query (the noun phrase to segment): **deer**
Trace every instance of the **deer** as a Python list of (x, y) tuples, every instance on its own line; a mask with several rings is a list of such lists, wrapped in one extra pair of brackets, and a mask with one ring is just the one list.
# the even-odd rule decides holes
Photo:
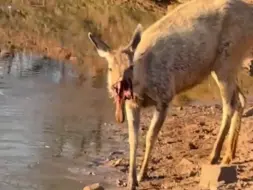
[[(147, 178), (148, 164), (158, 135), (166, 118), (169, 106), (174, 96), (199, 84), (210, 74), (219, 88), (222, 105), (222, 118), (218, 134), (208, 160), (209, 164), (231, 164), (235, 156), (243, 111), (246, 103), (246, 99), (238, 84), (237, 74), (242, 66), (242, 62), (249, 49), (253, 47), (253, 6), (248, 2), (241, 0), (191, 0), (190, 2), (180, 5), (172, 11), (163, 16), (145, 29), (140, 23), (136, 27), (129, 42), (116, 49), (112, 48), (96, 34), (88, 32), (88, 37), (99, 56), (106, 60), (108, 69), (107, 80), (108, 93), (115, 101), (115, 120), (122, 124), (126, 118), (128, 126), (129, 155), (128, 190), (135, 190), (143, 180)], [(154, 107), (154, 112), (146, 136), (145, 152), (138, 177), (137, 175), (136, 162), (139, 126), (141, 117), (140, 110), (150, 106)], [(225, 155), (221, 158), (221, 152), (225, 139), (227, 140)]]

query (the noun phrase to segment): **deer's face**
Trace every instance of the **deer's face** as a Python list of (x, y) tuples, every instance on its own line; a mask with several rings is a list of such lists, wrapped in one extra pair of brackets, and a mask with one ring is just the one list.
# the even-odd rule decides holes
[(124, 50), (120, 49), (119, 50), (113, 51), (112, 51), (107, 59), (108, 65), (107, 79), (108, 89), (110, 96), (114, 97), (115, 93), (115, 89), (118, 82), (120, 82), (123, 78), (124, 71), (131, 65), (132, 61), (131, 54), (133, 53), (129, 52), (125, 52)]
[(134, 52), (137, 46), (141, 39), (141, 34), (142, 26), (139, 24), (136, 29), (133, 36), (131, 41), (126, 47), (117, 49), (118, 50), (112, 50), (106, 43), (96, 36), (90, 33), (87, 35), (95, 47), (97, 51), (99, 56), (105, 58), (107, 62), (108, 73), (107, 76), (107, 85), (110, 96), (115, 98), (116, 106), (116, 111), (115, 116), (117, 121), (121, 123), (124, 122), (124, 114), (123, 110), (124, 100), (130, 98), (131, 94), (132, 86), (131, 81), (127, 80), (127, 78), (131, 78), (131, 76), (126, 76), (127, 70), (131, 69), (131, 64), (132, 66)]

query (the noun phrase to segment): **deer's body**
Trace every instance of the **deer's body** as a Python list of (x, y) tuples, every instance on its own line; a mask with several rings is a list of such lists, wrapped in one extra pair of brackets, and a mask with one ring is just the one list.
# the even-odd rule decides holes
[[(150, 96), (155, 99), (164, 95), (157, 93), (152, 87), (163, 89), (163, 94), (167, 93), (167, 96), (172, 96), (179, 92), (195, 85), (200, 82), (216, 68), (214, 67), (220, 67), (219, 56), (226, 51), (232, 52), (234, 47), (238, 49), (234, 50), (239, 53), (241, 50), (244, 54), (251, 44), (246, 44), (251, 40), (253, 35), (250, 31), (253, 31), (253, 11), (247, 7), (244, 7), (234, 0), (217, 0), (211, 1), (195, 0), (180, 7), (170, 14), (168, 14), (143, 32), (141, 40), (136, 49), (134, 57), (135, 63), (135, 67), (134, 72), (143, 74), (134, 74), (134, 80), (143, 81), (143, 87), (148, 89)], [(230, 68), (239, 67), (240, 63), (234, 63), (238, 66), (234, 66), (233, 63), (226, 63), (226, 67)], [(245, 8), (248, 8), (251, 14), (246, 14)], [(145, 80), (142, 79), (145, 72)], [(238, 7), (233, 5), (239, 4)]]
[(206, 77), (211, 74), (219, 87), (221, 95), (223, 107), (223, 113), (221, 127), (211, 155), (211, 163), (217, 163), (219, 158), (223, 143), (226, 135), (228, 134), (228, 143), (227, 150), (223, 158), (222, 163), (230, 163), (234, 157), (239, 133), (242, 113), (245, 105), (245, 99), (238, 86), (236, 79), (238, 71), (247, 52), (253, 45), (253, 9), (252, 5), (240, 0), (193, 0), (188, 3), (180, 6), (172, 12), (166, 15), (142, 32), (140, 25), (137, 28), (130, 44), (126, 48), (118, 50), (116, 54), (103, 42), (91, 34), (89, 34), (90, 39), (95, 45), (99, 54), (107, 59), (109, 67), (112, 69), (108, 75), (108, 86), (110, 91), (112, 91), (112, 86), (119, 80), (125, 80), (132, 79), (134, 98), (125, 100), (126, 113), (129, 130), (130, 157), (129, 180), (129, 189), (135, 189), (137, 185), (136, 166), (136, 150), (138, 143), (138, 133), (140, 117), (140, 109), (147, 98), (152, 100), (152, 104), (156, 107), (146, 139), (146, 149), (144, 158), (139, 177), (140, 182), (146, 174), (148, 163), (154, 143), (166, 117), (168, 105), (175, 95), (198, 84)]

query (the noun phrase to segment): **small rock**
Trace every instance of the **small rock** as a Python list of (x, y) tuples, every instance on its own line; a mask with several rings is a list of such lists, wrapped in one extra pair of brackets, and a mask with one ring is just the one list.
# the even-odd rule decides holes
[(92, 184), (87, 186), (82, 189), (84, 190), (104, 190), (104, 188), (98, 183), (94, 183), (96, 184)]
[(189, 175), (191, 177), (192, 177), (196, 176), (197, 172), (198, 171), (194, 171), (192, 170)]
[(227, 184), (237, 182), (237, 175), (236, 166), (230, 166), (212, 165), (203, 165), (201, 171), (201, 173), (199, 185), (203, 188), (210, 188), (211, 186), (216, 187), (218, 187), (219, 183), (223, 181)]
[(126, 187), (128, 185), (126, 183), (119, 179), (116, 181), (117, 186), (120, 187)]
[(121, 151), (114, 151), (112, 152), (111, 152), (109, 156), (114, 156), (112, 155), (120, 154), (121, 155), (125, 153)]
[(189, 175), (189, 176), (193, 175), (193, 174), (195, 167), (194, 163), (185, 158), (183, 158), (179, 164), (179, 169), (181, 174), (184, 175)]
[(199, 135), (199, 139), (204, 139), (205, 135), (201, 134)]
[(179, 165), (183, 166), (182, 165), (186, 166), (193, 165), (193, 163), (187, 159), (185, 158), (183, 158), (179, 164)]
[(198, 146), (196, 145), (192, 142), (191, 142), (189, 144), (188, 143), (189, 149), (193, 150), (194, 149), (198, 149)]
[(215, 107), (212, 106), (210, 109), (211, 109), (211, 113), (214, 114), (216, 111)]
[(155, 167), (153, 166), (152, 165), (149, 169), (149, 171), (152, 171), (150, 172), (155, 171)]
[(214, 132), (213, 131), (213, 129), (209, 129), (205, 128), (207, 129), (203, 129), (203, 132), (207, 134)]
[(121, 158), (122, 159), (117, 159), (113, 164), (114, 167), (116, 167), (120, 165), (123, 159)]
[(174, 176), (174, 180), (176, 181), (180, 181), (184, 179), (183, 178), (182, 176)]
[(222, 106), (218, 104), (216, 104), (213, 106), (217, 109), (221, 110), (222, 108)]
[(94, 172), (90, 172), (87, 174), (95, 176), (96, 174)]
[(204, 121), (200, 121), (199, 124), (199, 125), (204, 126), (205, 124), (205, 122)]
[(243, 181), (239, 181), (238, 183), (238, 187), (242, 189), (245, 189), (243, 188), (247, 187), (248, 183)]
[(126, 167), (121, 167), (119, 170), (124, 173), (126, 173), (128, 170), (128, 168)]
[(195, 133), (199, 133), (200, 131), (201, 130), (197, 129), (196, 128)]
[(184, 107), (180, 106), (176, 109), (179, 111), (183, 110), (183, 108)]
[(160, 163), (161, 159), (162, 158), (158, 159), (160, 158), (154, 158), (151, 160), (153, 164), (157, 164)]
[(170, 160), (174, 158), (170, 155), (165, 157), (167, 158), (166, 159)]
[(246, 109), (243, 114), (243, 117), (249, 117), (253, 115), (253, 107), (249, 107), (251, 108)]
[(107, 165), (114, 167), (116, 167), (120, 165), (123, 160), (122, 158), (120, 159), (113, 160), (107, 159), (108, 161)]
[(169, 139), (169, 140), (165, 143), (170, 144), (176, 143), (176, 140)]
[(55, 153), (57, 154), (53, 154), (52, 157), (62, 157), (61, 153)]

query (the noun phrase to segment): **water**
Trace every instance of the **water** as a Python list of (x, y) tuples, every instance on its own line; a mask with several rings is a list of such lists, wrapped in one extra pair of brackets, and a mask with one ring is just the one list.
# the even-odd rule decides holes
[[(109, 100), (106, 92), (104, 76), (96, 78), (88, 78), (84, 83), (78, 83), (78, 77), (71, 65), (46, 60), (42, 60), (38, 57), (25, 56), (25, 54), (16, 55), (13, 62), (10, 74), (7, 74), (5, 62), (1, 62), (0, 99), (0, 189), (7, 190), (59, 190), (82, 189), (85, 184), (96, 182), (101, 182), (108, 186), (107, 181), (114, 180), (113, 176), (118, 176), (117, 172), (105, 167), (100, 166), (100, 162), (104, 161), (111, 151), (125, 149), (123, 143), (116, 143), (111, 139), (110, 127), (116, 127), (112, 124), (108, 126), (108, 121), (113, 121), (113, 111), (111, 100)], [(108, 172), (111, 172), (109, 179)], [(97, 174), (94, 176), (90, 174)]]

